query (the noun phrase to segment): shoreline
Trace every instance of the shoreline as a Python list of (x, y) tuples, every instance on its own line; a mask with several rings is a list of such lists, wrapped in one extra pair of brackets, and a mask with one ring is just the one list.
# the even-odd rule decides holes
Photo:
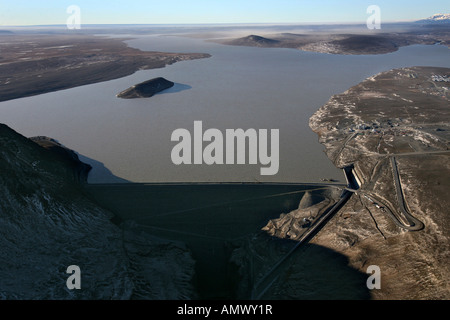
[(374, 31), (363, 29), (354, 29), (344, 33), (327, 32), (321, 33), (273, 33), (269, 34), (263, 33), (257, 35), (253, 34), (239, 38), (228, 38), (211, 41), (225, 45), (244, 46), (266, 48), (286, 48), (309, 52), (343, 55), (381, 55), (396, 52), (402, 47), (413, 45), (440, 45), (447, 46), (450, 50), (450, 33), (447, 26), (435, 25), (425, 28), (420, 25), (409, 24), (402, 30), (391, 29)]
[[(336, 218), (324, 227), (324, 231), (313, 240), (313, 244), (326, 245), (332, 249), (347, 256), (351, 265), (363, 272), (370, 265), (377, 265), (382, 269), (384, 280), (384, 290), (374, 290), (373, 299), (404, 299), (407, 291), (410, 299), (448, 299), (449, 293), (445, 286), (448, 276), (443, 276), (447, 267), (440, 261), (445, 261), (450, 228), (448, 220), (443, 214), (448, 204), (448, 165), (450, 161), (450, 147), (448, 103), (450, 96), (448, 92), (450, 69), (434, 67), (407, 67), (383, 72), (368, 78), (345, 92), (334, 96), (312, 116), (310, 123), (311, 128), (319, 137), (320, 143), (325, 146), (328, 158), (337, 166), (353, 164), (360, 187)], [(423, 269), (423, 260), (434, 267)], [(429, 278), (433, 275), (442, 275), (442, 277)], [(418, 289), (411, 290), (411, 285)]]
[(205, 53), (171, 53), (151, 51), (143, 51), (128, 46), (124, 41), (130, 38), (107, 38), (103, 36), (83, 35), (11, 35), (5, 36), (0, 35), (0, 39), (7, 36), (8, 43), (0, 43), (2, 54), (0, 62), (0, 102), (43, 94), (121, 78), (134, 74), (136, 71), (163, 68), (177, 62), (212, 57)]

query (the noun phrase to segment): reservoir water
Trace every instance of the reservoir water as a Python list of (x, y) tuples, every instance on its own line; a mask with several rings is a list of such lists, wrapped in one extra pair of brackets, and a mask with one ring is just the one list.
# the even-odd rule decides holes
[[(51, 93), (0, 103), (0, 120), (25, 136), (45, 135), (53, 138), (79, 153), (84, 161), (94, 166), (89, 178), (89, 183), (133, 182), (320, 182), (320, 178), (331, 178), (344, 181), (343, 175), (325, 155), (316, 135), (308, 126), (310, 116), (333, 95), (340, 93), (370, 76), (394, 68), (413, 66), (433, 66), (450, 67), (450, 50), (443, 46), (409, 46), (391, 54), (359, 56), (334, 55), (306, 52), (290, 49), (269, 49), (227, 46), (199, 39), (177, 36), (150, 35), (127, 41), (130, 46), (149, 51), (199, 52), (212, 54), (211, 58), (177, 63), (162, 69), (140, 71), (128, 77)], [(223, 132), (227, 129), (280, 129), (280, 170), (275, 176), (260, 176), (260, 165), (173, 165), (170, 152), (176, 143), (171, 141), (172, 132), (181, 127), (192, 132), (195, 120), (202, 121), (204, 129), (215, 128)], [(163, 77), (176, 83), (173, 88), (147, 99), (124, 100), (116, 97), (117, 93), (135, 84), (156, 77)]]
[[(268, 236), (261, 228), (271, 219), (296, 208), (305, 192), (312, 192), (317, 198), (329, 193), (325, 186), (299, 184), (320, 182), (321, 178), (333, 178), (344, 182), (343, 172), (333, 166), (308, 124), (309, 118), (334, 94), (340, 93), (370, 76), (394, 68), (420, 65), (450, 67), (450, 49), (442, 46), (409, 46), (391, 54), (359, 56), (332, 55), (306, 52), (290, 49), (268, 49), (227, 46), (199, 39), (170, 35), (137, 36), (126, 42), (131, 46), (144, 50), (176, 52), (200, 52), (212, 54), (211, 58), (177, 63), (162, 69), (140, 71), (128, 77), (27, 98), (0, 103), (0, 120), (25, 136), (46, 135), (77, 151), (83, 160), (93, 166), (86, 191), (98, 203), (115, 214), (117, 222), (124, 222), (122, 228), (136, 225), (155, 236), (186, 244), (196, 263), (196, 288), (202, 298), (222, 298), (251, 297), (242, 288), (249, 289), (296, 245), (295, 241)], [(192, 132), (194, 121), (203, 121), (204, 128), (231, 129), (280, 129), (280, 170), (276, 176), (260, 176), (260, 165), (173, 165), (170, 155), (175, 142), (171, 142), (171, 134), (176, 129), (185, 128)], [(323, 247), (308, 244), (295, 252), (289, 262), (268, 279), (280, 281), (293, 274), (290, 284), (296, 283), (297, 297), (308, 299), (340, 298), (365, 299), (369, 297), (365, 285), (367, 276), (350, 268), (345, 257)], [(135, 84), (156, 77), (163, 77), (176, 83), (173, 88), (147, 99), (124, 100), (116, 98), (117, 93)], [(254, 184), (172, 184), (164, 182), (249, 182)], [(158, 184), (108, 184), (109, 182), (163, 182)], [(262, 185), (253, 183), (259, 181), (285, 184)]]

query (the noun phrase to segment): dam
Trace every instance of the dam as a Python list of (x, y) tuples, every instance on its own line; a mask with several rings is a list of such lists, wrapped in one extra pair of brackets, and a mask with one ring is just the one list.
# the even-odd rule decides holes
[(247, 254), (256, 261), (249, 277), (251, 286), (262, 269), (276, 264), (280, 258), (295, 247), (297, 242), (291, 240), (272, 237), (260, 230), (272, 219), (279, 218), (280, 214), (289, 212), (298, 208), (301, 200), (305, 193), (313, 194), (317, 202), (336, 193), (343, 186), (336, 184), (257, 183), (162, 183), (142, 184), (127, 183), (123, 184), (88, 184), (84, 188), (91, 199), (110, 211), (115, 215), (114, 222), (123, 228), (130, 222), (156, 237), (185, 243), (190, 250), (196, 262), (196, 286), (201, 299), (223, 299), (250, 298), (236, 295), (236, 288), (242, 277), (237, 270), (236, 262), (231, 263), (235, 250), (248, 246), (252, 238), (258, 237), (270, 242), (274, 249), (267, 249), (253, 257), (251, 249)]

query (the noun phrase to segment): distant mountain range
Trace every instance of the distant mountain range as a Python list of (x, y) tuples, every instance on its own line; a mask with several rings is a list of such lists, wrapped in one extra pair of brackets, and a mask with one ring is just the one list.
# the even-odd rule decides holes
[(439, 14), (435, 14), (428, 18), (417, 21), (417, 22), (422, 23), (450, 23), (450, 14), (445, 14), (437, 13)]

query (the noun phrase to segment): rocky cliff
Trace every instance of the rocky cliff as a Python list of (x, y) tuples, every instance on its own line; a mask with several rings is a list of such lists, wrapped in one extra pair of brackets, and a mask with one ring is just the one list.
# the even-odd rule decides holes
[[(26, 138), (4, 125), (0, 125), (0, 239), (0, 299), (187, 299), (195, 297), (192, 281), (194, 273), (194, 261), (184, 245), (153, 238), (132, 225), (116, 225), (111, 222), (112, 214), (87, 198), (79, 183), (83, 166), (68, 149), (48, 139), (34, 139), (43, 144), (50, 144), (57, 152), (49, 150)], [(67, 288), (66, 281), (70, 275), (65, 272), (70, 265), (79, 265), (81, 272), (81, 289), (72, 291)]]

